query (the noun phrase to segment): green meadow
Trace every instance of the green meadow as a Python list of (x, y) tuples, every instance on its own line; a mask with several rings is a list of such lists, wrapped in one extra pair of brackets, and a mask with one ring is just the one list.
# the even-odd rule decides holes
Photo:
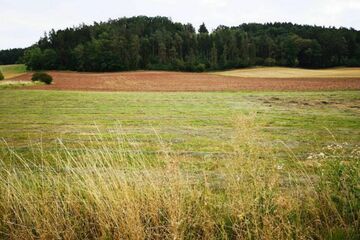
[(92, 238), (115, 239), (340, 239), (359, 239), (360, 207), (359, 199), (360, 161), (360, 91), (319, 92), (235, 92), (183, 93), (121, 93), (13, 90), (0, 90), (0, 190), (4, 193), (0, 197), (0, 238), (56, 238), (77, 239)]
[(6, 90), (1, 92), (0, 99), (0, 130), (2, 138), (9, 144), (17, 148), (24, 149), (30, 141), (41, 142), (44, 147), (51, 149), (58, 138), (66, 142), (88, 141), (91, 136), (100, 134), (107, 143), (111, 144), (111, 135), (120, 134), (131, 138), (141, 149), (156, 150), (157, 140), (154, 135), (159, 136), (176, 151), (194, 153), (206, 153), (227, 152), (231, 144), (235, 121), (238, 116), (247, 115), (252, 115), (262, 131), (271, 139), (269, 144), (274, 145), (281, 142), (298, 153), (307, 152), (316, 144), (322, 145), (332, 141), (334, 135), (339, 142), (358, 143), (360, 139), (360, 95), (358, 91), (340, 92), (330, 92), (262, 93), (252, 92), (220, 93), (106, 93)]

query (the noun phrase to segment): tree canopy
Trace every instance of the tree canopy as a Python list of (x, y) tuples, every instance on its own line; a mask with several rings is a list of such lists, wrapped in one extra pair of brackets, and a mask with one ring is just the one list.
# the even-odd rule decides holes
[(0, 53), (0, 65), (4, 65), (13, 64), (17, 63), (21, 61), (21, 58), (24, 54), (25, 49), (18, 48), (14, 48), (14, 49), (1, 50)]
[(312, 68), (323, 68), (339, 66), (360, 66), (360, 32), (353, 29), (324, 27), (292, 24), (293, 23), (244, 24), (234, 27), (220, 26), (210, 33), (203, 23), (197, 33), (192, 25), (173, 22), (167, 17), (153, 17), (139, 16), (130, 18), (124, 18), (86, 25), (82, 25), (57, 31), (51, 30), (34, 45), (25, 52), (23, 60), (31, 70), (43, 70), (56, 69), (84, 71), (116, 71), (141, 69), (158, 70), (202, 71), (254, 66), (282, 66)]

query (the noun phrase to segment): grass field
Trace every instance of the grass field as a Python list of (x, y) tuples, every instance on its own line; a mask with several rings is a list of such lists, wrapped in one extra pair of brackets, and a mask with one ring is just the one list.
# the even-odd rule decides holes
[(259, 67), (255, 68), (240, 69), (213, 73), (217, 75), (228, 76), (240, 77), (251, 78), (360, 78), (360, 68), (337, 68), (317, 70), (302, 69), (296, 68), (274, 67)]
[(175, 150), (186, 152), (224, 152), (231, 143), (232, 124), (236, 115), (254, 114), (266, 133), (274, 139), (282, 140), (291, 148), (308, 150), (316, 141), (323, 145), (332, 140), (331, 134), (337, 136), (339, 140), (356, 143), (360, 141), (360, 95), (358, 91), (341, 92), (259, 93), (254, 92), (244, 93), (95, 93), (44, 91), (15, 91), (9, 90), (1, 92), (0, 101), (0, 129), (1, 135), (8, 143), (21, 148), (30, 140), (35, 141), (42, 141), (44, 147), (50, 146), (59, 137), (68, 142), (76, 142), (80, 140), (84, 140), (100, 131), (106, 136), (110, 132), (123, 133), (135, 139), (141, 149), (155, 150), (156, 140), (153, 136), (155, 132), (161, 136), (163, 140), (170, 143)]
[(16, 64), (14, 65), (0, 65), (0, 70), (3, 74), (5, 78), (6, 79), (15, 77), (20, 75), (26, 73), (26, 66), (22, 64)]
[(92, 238), (117, 239), (358, 239), (360, 235), (360, 186), (360, 91), (319, 92), (236, 92), (182, 93), (115, 93), (0, 90), (0, 97), (0, 191), (5, 194), (0, 194), (0, 238), (28, 239), (33, 238), (56, 238), (77, 239)]

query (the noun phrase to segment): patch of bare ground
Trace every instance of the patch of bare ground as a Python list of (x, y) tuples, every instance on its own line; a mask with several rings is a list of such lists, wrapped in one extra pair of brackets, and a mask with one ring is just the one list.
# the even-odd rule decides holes
[[(157, 91), (161, 92), (196, 91), (237, 91), (241, 90), (258, 91), (306, 91), (329, 90), (360, 90), (360, 78), (277, 78), (254, 78), (214, 75), (216, 74), (151, 71), (146, 71), (107, 73), (84, 73), (72, 72), (50, 71), (49, 74), (53, 76), (54, 80), (53, 84), (49, 85), (26, 87), (28, 89), (57, 90), (101, 91), (141, 91), (148, 92)], [(16, 81), (23, 80), (29, 80), (31, 77), (31, 72), (23, 75), (15, 77), (11, 79)]]

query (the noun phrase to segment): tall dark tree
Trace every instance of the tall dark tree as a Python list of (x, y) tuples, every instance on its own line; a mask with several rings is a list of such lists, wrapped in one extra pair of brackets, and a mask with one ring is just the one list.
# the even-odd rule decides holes
[(130, 63), (130, 68), (132, 69), (136, 69), (138, 68), (141, 57), (140, 52), (140, 41), (138, 36), (137, 35), (133, 35), (130, 39), (129, 53)]
[(218, 60), (217, 49), (215, 45), (215, 43), (213, 43), (211, 50), (211, 56), (210, 65), (211, 69), (217, 69), (218, 67)]
[(209, 32), (206, 27), (205, 24), (206, 23), (202, 23), (199, 28), (198, 32), (201, 34), (208, 34)]

